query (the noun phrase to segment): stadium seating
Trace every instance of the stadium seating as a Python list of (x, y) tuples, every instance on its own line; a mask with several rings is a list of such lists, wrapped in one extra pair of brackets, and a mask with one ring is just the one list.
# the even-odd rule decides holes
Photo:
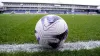
[(64, 14), (64, 11), (49, 11), (46, 13), (53, 14)]
[[(8, 3), (4, 2), (3, 1), (4, 6), (6, 6), (4, 9), (4, 13), (12, 13), (16, 14), (14, 13), (19, 14), (26, 14), (24, 13), (29, 14), (36, 14), (34, 13), (41, 14), (48, 14), (46, 13), (51, 14), (97, 14), (97, 7), (95, 4), (94, 6), (90, 5), (81, 5), (75, 4), (77, 5), (73, 4), (61, 4), (49, 3), (51, 4), (47, 3), (48, 4), (42, 3), (30, 3), (24, 2), (26, 3), (22, 3), (16, 2), (18, 3), (12, 2), (6, 2)], [(0, 10), (2, 10), (1, 8)]]
[(16, 10), (13, 12), (18, 13), (25, 13), (25, 10)]
[(9, 14), (13, 11), (11, 10), (8, 10), (4, 11), (4, 14)]
[(44, 11), (38, 11), (35, 13), (42, 14), (46, 14), (48, 12)]
[(38, 11), (34, 10), (30, 10), (30, 13), (36, 13)]

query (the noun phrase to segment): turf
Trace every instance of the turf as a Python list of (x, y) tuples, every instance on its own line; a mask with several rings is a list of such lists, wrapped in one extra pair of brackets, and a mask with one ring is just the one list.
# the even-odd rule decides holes
[(99, 27), (100, 23), (100, 15), (63, 15), (60, 17), (63, 17), (67, 23), (69, 27), (69, 33), (67, 41), (75, 42), (76, 41), (82, 41), (95, 40), (100, 40), (99, 36), (100, 38), (100, 25)]
[[(35, 26), (37, 21), (43, 16), (44, 16), (43, 14), (41, 15), (37, 14), (39, 15), (33, 14), (21, 14), (23, 15), (19, 14), (21, 15), (15, 14), (0, 14), (0, 44), (15, 44), (30, 43), (37, 43), (34, 33)], [(66, 42), (70, 42), (83, 41), (96, 40), (100, 40), (100, 21), (99, 23), (100, 19), (100, 15), (58, 15), (60, 16), (67, 22), (69, 30), (68, 37), (66, 41)]]
[[(30, 14), (32, 15), (28, 14), (24, 14), (20, 15), (14, 14), (0, 14), (0, 44), (16, 44), (31, 43), (37, 43), (34, 33), (35, 26), (37, 21), (43, 16), (44, 16), (43, 14), (41, 15), (37, 14), (39, 15)], [(83, 41), (96, 40), (100, 40), (100, 28), (99, 24), (100, 26), (99, 20), (100, 22), (100, 15), (58, 15), (60, 16), (67, 22), (69, 30), (68, 37), (66, 40), (66, 42), (70, 42)], [(96, 49), (87, 50), (83, 49), (85, 50), (77, 50), (71, 51), (67, 50), (62, 52), (60, 51), (51, 51), (35, 52), (14, 52), (8, 53), (4, 52), (0, 52), (0, 56), (100, 56), (100, 48), (94, 48)]]
[(77, 50), (71, 51), (67, 50), (62, 52), (60, 51), (51, 51), (37, 52), (30, 52), (32, 53), (28, 52), (14, 52), (10, 53), (2, 52), (1, 51), (0, 56), (100, 56), (100, 48), (94, 48), (96, 49), (87, 50), (83, 49), (85, 50)]

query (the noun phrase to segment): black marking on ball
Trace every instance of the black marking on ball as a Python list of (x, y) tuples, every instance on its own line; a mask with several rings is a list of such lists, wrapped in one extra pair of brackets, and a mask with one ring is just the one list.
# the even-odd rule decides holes
[(60, 42), (64, 39), (66, 39), (66, 38), (68, 34), (68, 30), (65, 31), (65, 32), (59, 35), (52, 36), (54, 37), (52, 38), (56, 38), (60, 40), (58, 43), (48, 42), (48, 43), (52, 48), (57, 49), (55, 48), (59, 47)]
[(56, 49), (59, 45), (59, 43), (55, 43), (49, 42), (49, 45), (54, 49)]
[(37, 33), (36, 29), (34, 32), (35, 33)]
[(59, 39), (60, 41), (66, 38), (68, 34), (68, 30), (67, 30), (63, 33), (58, 35), (52, 36), (55, 38)]

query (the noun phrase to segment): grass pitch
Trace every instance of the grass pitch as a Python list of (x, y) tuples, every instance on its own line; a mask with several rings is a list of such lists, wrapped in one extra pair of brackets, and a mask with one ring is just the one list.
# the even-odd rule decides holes
[[(34, 33), (35, 26), (37, 22), (40, 18), (44, 16), (45, 15), (38, 15), (40, 14), (36, 15), (33, 14), (29, 15), (31, 14), (18, 15), (14, 14), (16, 15), (12, 14), (7, 15), (5, 14), (1, 14), (0, 17), (0, 44), (15, 44), (30, 43), (37, 43), (36, 40)], [(58, 15), (60, 16), (67, 22), (69, 30), (68, 37), (66, 41), (69, 42), (83, 41), (96, 40), (100, 40), (100, 25), (99, 27), (100, 23), (100, 15)]]
[[(41, 15), (37, 14), (39, 15), (30, 14), (32, 15), (28, 14), (24, 14), (20, 15), (14, 14), (0, 14), (0, 44), (16, 44), (31, 43), (37, 43), (34, 33), (35, 26), (37, 21), (43, 16), (45, 15)], [(60, 16), (67, 22), (69, 30), (68, 37), (66, 41), (67, 42), (85, 41), (94, 40), (100, 40), (100, 15), (58, 15)], [(3, 52), (5, 53), (0, 53), (0, 56), (100, 56), (100, 48), (95, 48), (97, 49), (87, 50), (72, 51), (68, 51), (68, 50), (63, 52), (55, 51), (39, 52), (32, 53), (24, 52), (9, 53)]]

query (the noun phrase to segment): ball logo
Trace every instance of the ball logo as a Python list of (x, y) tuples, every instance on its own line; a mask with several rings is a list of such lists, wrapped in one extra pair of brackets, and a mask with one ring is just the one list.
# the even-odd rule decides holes
[(47, 18), (43, 17), (41, 20), (43, 27), (44, 30), (46, 30), (53, 26), (53, 25), (57, 23), (56, 21), (60, 19), (61, 18), (53, 17), (45, 17)]

